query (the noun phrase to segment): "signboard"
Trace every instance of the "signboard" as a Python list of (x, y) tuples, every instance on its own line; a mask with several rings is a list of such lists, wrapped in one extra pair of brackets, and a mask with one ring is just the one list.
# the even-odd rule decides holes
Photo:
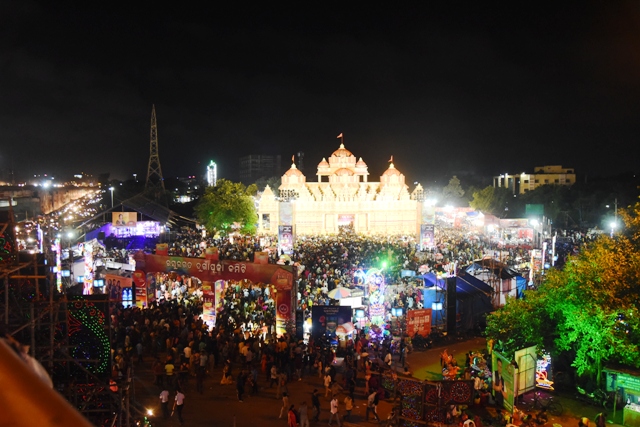
[(93, 293), (94, 268), (93, 261), (93, 246), (90, 244), (84, 244), (84, 265), (85, 269), (84, 278), (83, 295), (89, 295)]
[(492, 390), (497, 408), (503, 408), (509, 412), (513, 412), (515, 387), (514, 376), (514, 367), (506, 357), (494, 350), (492, 353), (492, 365), (493, 369), (492, 378)]
[(278, 228), (278, 243), (280, 251), (286, 254), (291, 254), (293, 251), (293, 244), (294, 240), (293, 233), (293, 225), (279, 225)]
[(279, 225), (286, 225), (293, 226), (293, 207), (291, 202), (280, 202), (278, 206), (279, 206)]
[(345, 306), (312, 306), (312, 324), (311, 335), (316, 339), (326, 335), (329, 339), (337, 339), (336, 331), (338, 326), (351, 322), (352, 312), (351, 307)]
[(424, 224), (435, 224), (436, 212), (435, 206), (431, 205), (425, 205), (422, 209), (422, 215), (421, 222)]
[(140, 288), (136, 286), (135, 291), (135, 302), (137, 307), (140, 308), (146, 308), (148, 304), (147, 297), (146, 288), (144, 287)]
[(542, 217), (544, 214), (544, 204), (525, 204), (525, 215), (528, 217), (534, 216), (538, 217)]
[(112, 225), (116, 227), (135, 227), (137, 222), (137, 212), (112, 212)]
[(431, 329), (432, 309), (418, 309), (414, 310), (407, 310), (407, 335), (412, 338), (416, 333), (424, 337), (430, 335)]
[(58, 292), (62, 293), (63, 289), (62, 280), (62, 273), (61, 250), (61, 245), (60, 238), (56, 238), (54, 242), (54, 246), (53, 248), (55, 253), (56, 265), (56, 285)]
[(420, 229), (420, 248), (423, 250), (434, 247), (435, 245), (435, 226), (432, 224), (421, 224)]
[(132, 288), (132, 279), (130, 278), (114, 275), (110, 275), (108, 274), (104, 276), (105, 282), (105, 291), (109, 296), (109, 302), (118, 302), (122, 300), (122, 295), (123, 289), (128, 288)]
[(217, 307), (217, 301), (221, 301), (221, 292), (224, 286), (224, 282), (220, 280), (214, 283), (207, 281), (203, 281), (202, 286), (203, 297), (202, 295), (203, 307), (202, 320), (211, 327), (214, 327), (216, 323)]

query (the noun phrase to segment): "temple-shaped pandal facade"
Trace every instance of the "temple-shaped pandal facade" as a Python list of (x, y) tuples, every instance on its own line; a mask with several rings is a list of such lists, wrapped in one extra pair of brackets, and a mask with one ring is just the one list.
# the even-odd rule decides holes
[(315, 183), (308, 181), (305, 175), (293, 163), (283, 176), (278, 198), (270, 188), (266, 187), (259, 200), (259, 233), (274, 234), (278, 233), (278, 225), (293, 225), (295, 234), (335, 234), (345, 230), (341, 227), (347, 227), (357, 233), (372, 234), (404, 234), (415, 235), (419, 232), (423, 189), (419, 183), (410, 194), (403, 174), (391, 163), (378, 182), (369, 181), (368, 165), (361, 158), (357, 159), (342, 143), (339, 148), (329, 157), (328, 162), (325, 158), (318, 164)]

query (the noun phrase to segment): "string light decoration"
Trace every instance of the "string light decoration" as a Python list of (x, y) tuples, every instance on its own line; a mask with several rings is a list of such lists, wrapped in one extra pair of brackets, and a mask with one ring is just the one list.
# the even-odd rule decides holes
[(422, 410), (422, 406), (420, 401), (421, 396), (403, 396), (401, 404), (401, 416), (413, 420), (419, 420), (422, 418), (421, 414)]
[(456, 403), (470, 403), (472, 399), (473, 395), (473, 388), (472, 383), (464, 381), (456, 381), (450, 384), (450, 392), (451, 400)]
[[(433, 386), (427, 386), (429, 387), (425, 395), (425, 403), (430, 405), (434, 405), (438, 404), (439, 397), (438, 392), (438, 388)], [(451, 400), (450, 391), (442, 387), (440, 391), (440, 404), (445, 404)]]
[(72, 346), (72, 355), (85, 369), (95, 374), (109, 374), (110, 346), (109, 338), (107, 332), (107, 325), (105, 313), (93, 302), (88, 300), (83, 299), (73, 301), (70, 309), (68, 318), (69, 328), (68, 333), (69, 341)]
[(438, 407), (431, 407), (431, 409), (428, 409), (425, 414), (425, 420), (429, 423), (444, 423), (446, 419), (446, 408)]
[(410, 380), (400, 380), (398, 383), (398, 391), (404, 396), (411, 396), (418, 395), (422, 396), (423, 390), (423, 383), (418, 381)]
[(5, 231), (0, 233), (0, 263), (7, 263), (14, 260), (15, 239), (11, 231), (9, 231), (9, 226)]

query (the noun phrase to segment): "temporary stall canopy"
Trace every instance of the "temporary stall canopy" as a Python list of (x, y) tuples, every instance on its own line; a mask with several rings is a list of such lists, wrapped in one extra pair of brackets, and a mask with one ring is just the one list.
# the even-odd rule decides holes
[[(488, 296), (492, 294), (493, 290), (490, 285), (465, 272), (460, 272), (456, 278), (456, 289), (458, 298), (463, 298), (481, 294)], [(425, 287), (437, 286), (443, 290), (446, 290), (447, 286), (447, 279), (438, 278), (434, 273), (430, 272), (420, 276), (425, 282)]]
[[(439, 278), (432, 272), (420, 276), (425, 282), (425, 287), (430, 288), (434, 287), (446, 291), (448, 283), (455, 281), (456, 289), (456, 302), (455, 309), (459, 319), (458, 329), (465, 331), (473, 329), (477, 323), (482, 322), (485, 315), (494, 310), (491, 300), (493, 290), (491, 286), (466, 272), (460, 271), (456, 277), (445, 279)], [(425, 291), (425, 307), (429, 307), (430, 302)], [(447, 311), (452, 306), (447, 303)], [(436, 298), (438, 297), (438, 293), (436, 293)]]

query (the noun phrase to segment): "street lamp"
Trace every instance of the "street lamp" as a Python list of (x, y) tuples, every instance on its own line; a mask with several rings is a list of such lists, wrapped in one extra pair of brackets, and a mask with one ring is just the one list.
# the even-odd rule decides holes
[(614, 231), (617, 227), (617, 225), (616, 221), (612, 221), (610, 224), (611, 229), (611, 233), (610, 235), (613, 239)]
[(114, 187), (112, 186), (113, 187), (109, 187), (109, 189), (111, 193), (111, 208), (115, 207), (114, 206), (113, 195)]

